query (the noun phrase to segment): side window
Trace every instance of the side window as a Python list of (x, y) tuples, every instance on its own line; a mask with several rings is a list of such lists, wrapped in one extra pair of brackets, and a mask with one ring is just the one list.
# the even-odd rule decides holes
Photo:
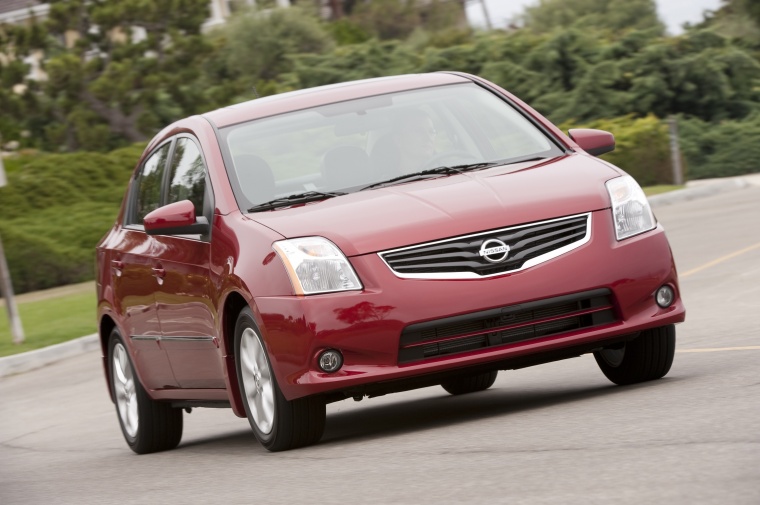
[(160, 206), (161, 202), (161, 187), (166, 164), (170, 149), (170, 143), (167, 143), (155, 152), (144, 164), (137, 181), (137, 197), (135, 203), (134, 217), (132, 224), (142, 224), (143, 220), (146, 215)]
[(168, 204), (183, 200), (189, 200), (194, 204), (196, 216), (202, 216), (205, 190), (205, 177), (206, 171), (202, 156), (197, 146), (191, 139), (184, 137), (177, 140), (172, 160), (170, 176), (169, 197)]

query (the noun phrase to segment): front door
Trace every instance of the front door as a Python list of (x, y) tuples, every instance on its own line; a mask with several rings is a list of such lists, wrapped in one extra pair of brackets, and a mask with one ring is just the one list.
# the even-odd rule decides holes
[[(210, 236), (154, 236), (162, 246), (154, 267), (161, 276), (156, 294), (157, 311), (161, 325), (161, 345), (166, 350), (175, 377), (182, 388), (204, 389), (225, 387), (220, 342), (214, 330), (215, 310), (212, 300), (212, 287), (209, 276)], [(197, 216), (205, 215), (212, 223), (213, 211), (213, 195), (207, 179), (204, 161), (199, 147), (191, 137), (182, 136), (177, 139), (169, 170), (167, 204), (185, 200), (193, 202)]]

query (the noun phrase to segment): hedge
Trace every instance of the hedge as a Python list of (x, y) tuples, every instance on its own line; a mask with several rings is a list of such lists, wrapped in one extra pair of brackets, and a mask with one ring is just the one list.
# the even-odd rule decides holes
[(630, 116), (599, 120), (580, 125), (573, 125), (569, 123), (561, 126), (565, 132), (570, 128), (592, 128), (609, 131), (615, 136), (616, 148), (613, 152), (603, 155), (602, 158), (623, 169), (637, 180), (641, 186), (645, 186), (670, 183), (672, 179), (669, 146), (668, 127), (664, 122), (652, 115), (641, 118), (634, 118)]
[(16, 293), (20, 293), (88, 280), (94, 278), (94, 246), (112, 225), (118, 212), (128, 180), (144, 146), (132, 146), (108, 153), (30, 154), (4, 160), (9, 184), (0, 190), (0, 233)]
[(695, 179), (735, 176), (760, 172), (760, 113), (756, 113), (742, 121), (729, 120), (716, 123), (707, 123), (697, 119), (685, 119), (680, 121), (681, 147), (688, 166), (688, 178)]
[[(724, 177), (760, 172), (760, 114), (755, 114), (744, 120), (712, 123), (693, 118), (680, 117), (678, 121), (680, 144), (685, 180)], [(616, 150), (601, 157), (630, 173), (642, 186), (672, 183), (672, 174), (669, 129), (666, 121), (650, 115), (642, 118), (627, 116), (609, 119), (604, 119), (582, 124), (571, 122), (564, 123), (561, 127), (565, 132), (571, 128), (594, 128), (609, 131), (615, 135)]]

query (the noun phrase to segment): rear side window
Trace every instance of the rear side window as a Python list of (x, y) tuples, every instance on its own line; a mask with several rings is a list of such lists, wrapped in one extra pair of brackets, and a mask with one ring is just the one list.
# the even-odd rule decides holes
[(169, 199), (167, 203), (172, 203), (184, 200), (189, 200), (194, 204), (196, 216), (200, 216), (204, 214), (205, 177), (206, 171), (202, 156), (198, 147), (191, 139), (184, 137), (177, 140), (172, 158), (169, 188)]
[(159, 149), (146, 160), (138, 177), (137, 182), (137, 193), (133, 217), (130, 224), (137, 224), (142, 225), (145, 216), (152, 211), (158, 208), (161, 203), (161, 191), (162, 181), (164, 176), (166, 163), (170, 150), (170, 142), (159, 148)]

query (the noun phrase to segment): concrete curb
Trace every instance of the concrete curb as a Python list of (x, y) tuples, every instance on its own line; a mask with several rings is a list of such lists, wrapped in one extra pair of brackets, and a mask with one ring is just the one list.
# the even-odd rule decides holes
[[(41, 349), (0, 358), (0, 378), (33, 370), (66, 358), (94, 350), (99, 348), (99, 341), (97, 333), (66, 342)], [(686, 188), (649, 197), (650, 204), (653, 208), (706, 197), (720, 193), (746, 188), (753, 185), (760, 186), (760, 174), (752, 174), (747, 176), (697, 181), (688, 183)]]
[(746, 188), (753, 185), (743, 178), (728, 178), (726, 179), (718, 179), (705, 184), (698, 184), (693, 186), (688, 184), (686, 188), (656, 195), (647, 198), (652, 208), (664, 206), (696, 199), (702, 198), (720, 193)]
[(0, 378), (25, 372), (40, 368), (58, 361), (100, 348), (98, 334), (96, 333), (40, 349), (0, 358)]

